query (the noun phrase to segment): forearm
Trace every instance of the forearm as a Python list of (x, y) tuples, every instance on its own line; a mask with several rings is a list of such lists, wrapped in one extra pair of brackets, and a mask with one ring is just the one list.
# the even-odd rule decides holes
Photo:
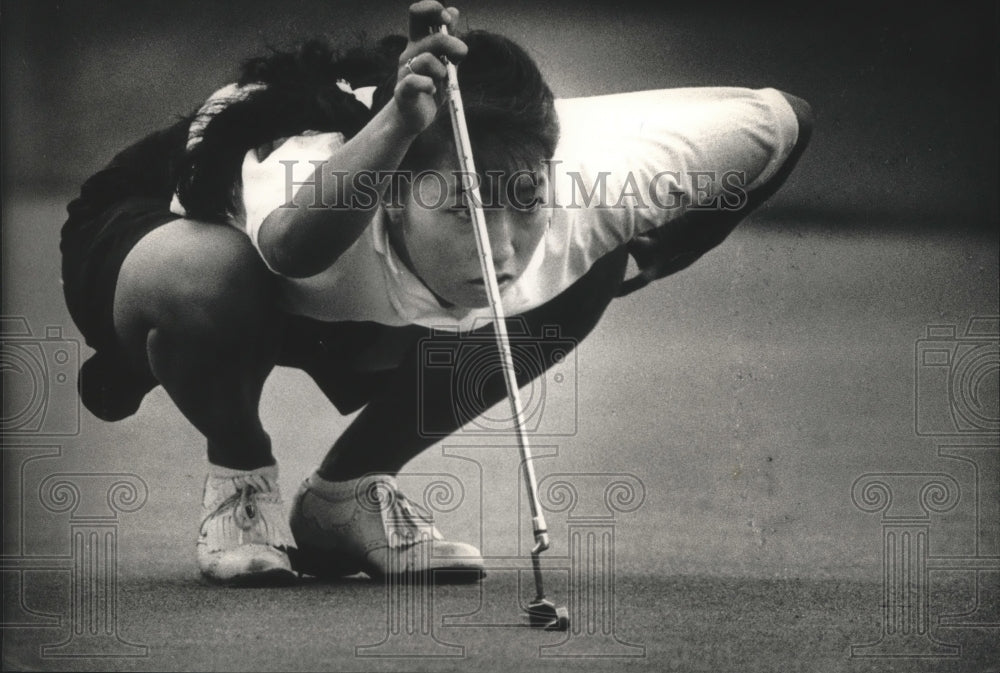
[[(300, 189), (294, 194), (291, 202), (273, 211), (265, 217), (259, 231), (258, 241), (262, 255), (273, 270), (288, 277), (307, 277), (325, 269), (350, 247), (369, 224), (378, 206), (372, 202), (372, 188), (381, 198), (387, 184), (361, 183), (355, 178), (363, 173), (391, 171), (397, 168), (415, 136), (406, 126), (394, 102), (390, 102), (349, 141), (335, 149), (322, 165), (317, 166), (306, 183), (314, 187)], [(339, 179), (330, 179), (333, 170), (337, 172)]]

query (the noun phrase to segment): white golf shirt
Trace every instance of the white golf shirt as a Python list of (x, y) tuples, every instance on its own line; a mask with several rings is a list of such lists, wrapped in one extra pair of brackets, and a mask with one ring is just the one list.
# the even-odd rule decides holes
[[(548, 227), (524, 274), (502, 292), (505, 314), (516, 315), (546, 303), (582, 277), (597, 260), (637, 236), (682, 215), (691, 202), (702, 207), (735, 208), (742, 206), (741, 193), (754, 189), (775, 174), (794, 148), (799, 126), (790, 105), (778, 91), (735, 88), (688, 88), (638, 92), (555, 101), (562, 134), (549, 169)], [(416, 324), (464, 332), (490, 319), (490, 309), (445, 308), (402, 262), (389, 243), (383, 212), (377, 209), (369, 227), (331, 266), (310, 278), (281, 278), (281, 307), (288, 312), (325, 321), (373, 321), (388, 325)], [(291, 137), (260, 162), (255, 151), (247, 152), (243, 167), (244, 215), (233, 218), (232, 224), (246, 232), (256, 247), (260, 224), (270, 212), (288, 202), (288, 165), (296, 182), (307, 181), (315, 166), (311, 161), (324, 161), (345, 138), (338, 132)], [(229, 86), (211, 97), (203, 110), (239, 93)], [(354, 92), (362, 102), (370, 103), (370, 90)], [(174, 211), (184, 214), (175, 198)]]

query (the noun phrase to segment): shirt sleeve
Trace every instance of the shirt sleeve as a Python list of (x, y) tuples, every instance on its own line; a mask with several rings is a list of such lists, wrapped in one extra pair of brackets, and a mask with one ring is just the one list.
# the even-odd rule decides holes
[(562, 100), (556, 103), (563, 135), (556, 154), (555, 195), (559, 207), (577, 209), (576, 224), (592, 229), (588, 237), (606, 251), (680, 216), (691, 207), (739, 208), (745, 201), (745, 194), (770, 180), (789, 156), (798, 137), (798, 124), (793, 110), (780, 92), (773, 89), (754, 90), (739, 88), (681, 88)]
[[(300, 189), (313, 189), (317, 199), (321, 199), (320, 183), (324, 179), (333, 175), (313, 176), (316, 167), (326, 164), (331, 154), (346, 141), (341, 132), (321, 132), (307, 131), (299, 135), (274, 141), (265, 148), (255, 148), (245, 154), (241, 168), (240, 193), (237, 212), (230, 214), (230, 223), (246, 233), (260, 254), (259, 230), (267, 215), (289, 202)], [(263, 88), (264, 84), (254, 83), (241, 86), (234, 83), (220, 88), (207, 99), (190, 125), (187, 146), (189, 150), (201, 140), (201, 133), (216, 115), (232, 103), (243, 100), (252, 92)], [(370, 109), (376, 86), (354, 89), (343, 79), (335, 83), (342, 91), (352, 94), (356, 99)], [(170, 211), (182, 217), (188, 215), (175, 192), (170, 205)], [(260, 256), (269, 267), (266, 258)]]
[[(337, 132), (296, 135), (286, 139), (264, 157), (260, 158), (258, 149), (249, 150), (244, 157), (241, 173), (242, 212), (233, 215), (232, 224), (245, 232), (260, 253), (259, 234), (262, 223), (271, 212), (289, 203), (297, 192), (304, 189), (313, 189), (314, 199), (322, 199), (321, 181), (331, 177), (328, 163), (331, 154), (345, 142), (344, 134)], [(318, 166), (323, 173), (314, 175)]]

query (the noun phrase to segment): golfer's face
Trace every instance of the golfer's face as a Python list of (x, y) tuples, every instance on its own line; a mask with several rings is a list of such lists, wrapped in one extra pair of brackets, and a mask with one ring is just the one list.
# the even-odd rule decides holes
[[(483, 307), (488, 305), (471, 217), (467, 205), (471, 197), (463, 189), (462, 176), (447, 167), (414, 179), (402, 212), (402, 232), (407, 254), (415, 272), (432, 291), (448, 302), (463, 307)], [(492, 253), (492, 260), (501, 292), (522, 275), (546, 230), (549, 214), (542, 204), (547, 188), (545, 172), (540, 165), (537, 170), (520, 172), (490, 179), (482, 187), (484, 210)]]

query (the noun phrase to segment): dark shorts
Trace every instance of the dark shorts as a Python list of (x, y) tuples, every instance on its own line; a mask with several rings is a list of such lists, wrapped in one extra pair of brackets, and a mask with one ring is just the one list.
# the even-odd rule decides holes
[(177, 218), (169, 209), (175, 182), (174, 175), (187, 138), (188, 124), (185, 120), (147, 137), (116, 155), (108, 165), (85, 182), (78, 197), (67, 206), (68, 218), (61, 230), (62, 275), (64, 295), (69, 312), (90, 346), (99, 351), (116, 347), (112, 313), (114, 293), (119, 271), (127, 255), (140, 239), (154, 229)]
[[(187, 120), (146, 137), (114, 157), (110, 164), (85, 182), (79, 197), (69, 204), (61, 240), (63, 288), (68, 311), (95, 353), (81, 368), (79, 383), (82, 402), (95, 416), (110, 422), (134, 414), (146, 393), (158, 384), (149, 373), (132, 370), (114, 330), (113, 309), (116, 284), (122, 264), (133, 247), (149, 232), (177, 218), (169, 209), (176, 181), (176, 172), (187, 138)], [(418, 344), (432, 334), (420, 326), (392, 327), (372, 322), (325, 323), (298, 316), (286, 316), (277, 364), (302, 369), (310, 375), (340, 412), (347, 414), (365, 405), (408, 360), (412, 366)], [(624, 247), (600, 260), (583, 278), (550, 302), (510, 321), (512, 334), (525, 330), (542, 338), (548, 327), (559, 327), (561, 338), (578, 340), (589, 333), (622, 284), (627, 258)]]

